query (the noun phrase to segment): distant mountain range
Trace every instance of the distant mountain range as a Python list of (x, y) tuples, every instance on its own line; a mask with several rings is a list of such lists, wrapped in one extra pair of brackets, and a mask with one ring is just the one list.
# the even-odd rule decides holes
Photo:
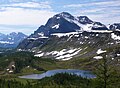
[(13, 48), (17, 47), (18, 44), (28, 36), (20, 32), (17, 33), (13, 32), (11, 33), (6, 35), (1, 33), (0, 34), (0, 48)]
[[(35, 56), (42, 57), (51, 57), (60, 60), (68, 60), (72, 58), (77, 58), (77, 57), (81, 58), (85, 57), (83, 58), (101, 58), (97, 52), (99, 51), (101, 52), (105, 50), (107, 52), (106, 50), (109, 48), (113, 49), (108, 53), (108, 54), (111, 53), (113, 58), (119, 54), (120, 53), (120, 49), (114, 47), (119, 47), (120, 41), (120, 23), (115, 23), (108, 26), (105, 25), (99, 22), (97, 22), (93, 21), (86, 16), (80, 16), (76, 17), (66, 12), (61, 12), (63, 13), (57, 14), (55, 15), (48, 20), (46, 24), (41, 26), (32, 34), (21, 42), (20, 43), (18, 46), (18, 50), (23, 51), (25, 50), (35, 52)], [(113, 50), (114, 50), (114, 52), (112, 51)]]

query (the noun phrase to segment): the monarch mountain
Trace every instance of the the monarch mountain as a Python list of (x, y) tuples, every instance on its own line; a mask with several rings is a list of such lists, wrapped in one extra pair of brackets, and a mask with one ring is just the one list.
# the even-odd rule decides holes
[(0, 34), (0, 47), (3, 48), (14, 48), (18, 46), (18, 44), (26, 38), (27, 38), (27, 35), (24, 34), (20, 32), (17, 33), (13, 32), (11, 33), (6, 35), (1, 33)]
[[(93, 21), (86, 16), (80, 16), (76, 17), (66, 12), (61, 12), (63, 13), (57, 14), (55, 15), (48, 20), (46, 24), (39, 27), (36, 31), (27, 38), (21, 42), (18, 46), (18, 50), (28, 50), (37, 53), (35, 56), (40, 56), (38, 57), (45, 56), (54, 57), (54, 58), (62, 60), (68, 60), (74, 57), (81, 57), (81, 59), (84, 55), (84, 59), (86, 57), (92, 57), (96, 56), (97, 52), (102, 52), (102, 49), (106, 50), (109, 47), (118, 47), (120, 43), (120, 24), (118, 23), (113, 24), (108, 27), (107, 27), (103, 24), (102, 23)], [(114, 53), (113, 57), (116, 55), (114, 54), (119, 54), (120, 50), (118, 50)], [(98, 58), (100, 58), (99, 56)]]
[[(30, 49), (37, 46), (42, 44), (44, 41), (45, 40), (47, 39), (44, 39), (51, 36), (51, 34), (56, 33), (66, 33), (80, 31), (85, 31), (100, 30), (108, 30), (106, 26), (103, 24), (99, 22), (95, 22), (91, 20), (86, 16), (83, 16), (75, 17), (70, 14), (66, 12), (62, 12), (62, 13), (56, 15), (49, 19), (47, 23), (44, 25), (41, 26), (37, 29), (38, 30), (33, 33), (35, 34), (32, 34), (18, 46), (20, 48), (27, 49), (31, 48)], [(30, 41), (33, 41), (31, 44)], [(39, 43), (36, 43), (37, 42)]]

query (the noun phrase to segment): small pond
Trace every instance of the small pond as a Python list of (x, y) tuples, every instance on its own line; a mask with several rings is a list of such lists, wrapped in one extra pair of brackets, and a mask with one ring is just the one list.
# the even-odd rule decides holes
[(19, 76), (19, 78), (32, 79), (41, 79), (45, 77), (49, 77), (54, 75), (58, 73), (64, 73), (75, 74), (82, 77), (90, 79), (91, 78), (95, 78), (96, 76), (89, 71), (82, 70), (72, 69), (59, 69), (55, 70), (50, 70), (44, 73), (40, 74), (33, 74), (29, 75)]

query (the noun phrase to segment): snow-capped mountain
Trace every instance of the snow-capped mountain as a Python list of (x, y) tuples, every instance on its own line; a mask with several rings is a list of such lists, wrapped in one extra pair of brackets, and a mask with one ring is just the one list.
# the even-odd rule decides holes
[(99, 22), (95, 22), (91, 20), (87, 17), (85, 16), (81, 16), (75, 17), (70, 14), (66, 12), (61, 12), (63, 13), (57, 14), (51, 18), (50, 18), (46, 24), (39, 27), (37, 31), (36, 30), (34, 34), (41, 33), (45, 35), (46, 36), (48, 36), (54, 33), (65, 33), (69, 32), (84, 31), (91, 31), (89, 32), (96, 30), (108, 30), (108, 28), (103, 24)]
[[(80, 16), (76, 17), (66, 12), (61, 12), (63, 13), (57, 14), (55, 15), (48, 20), (46, 24), (41, 26), (32, 34), (24, 40), (18, 45), (18, 50), (26, 50), (30, 51), (35, 52), (35, 56), (42, 57), (50, 57), (61, 60), (68, 60), (72, 58), (78, 57), (82, 58), (84, 55), (84, 58), (91, 57), (91, 58), (95, 57), (96, 58), (97, 53), (96, 55), (97, 50), (107, 50), (109, 46), (110, 47), (116, 46), (117, 47), (120, 43), (120, 33), (119, 31), (115, 29), (116, 30), (111, 29), (111, 25), (110, 28), (108, 28), (103, 24), (102, 23), (93, 21), (86, 16)], [(118, 52), (113, 52), (116, 53)], [(115, 56), (114, 54), (113, 57)], [(119, 49), (118, 51), (120, 51)], [(99, 55), (98, 57), (100, 57)]]
[[(108, 28), (103, 24), (99, 22), (95, 22), (91, 20), (86, 16), (79, 16), (77, 17), (73, 16), (70, 14), (66, 12), (62, 12), (62, 13), (54, 15), (54, 16), (49, 19), (45, 25), (40, 26), (37, 30), (37, 31), (34, 32), (34, 34), (32, 34), (19, 45), (18, 47), (23, 48), (30, 48), (37, 47), (37, 46), (42, 44), (52, 35), (56, 33), (62, 33), (77, 32), (81, 32), (85, 31), (90, 32), (109, 32)], [(31, 43), (29, 42), (33, 42)], [(33, 43), (34, 42), (34, 45)]]
[(3, 48), (14, 48), (23, 40), (28, 36), (20, 32), (17, 33), (13, 32), (11, 33), (6, 35), (1, 33), (0, 36), (0, 47)]

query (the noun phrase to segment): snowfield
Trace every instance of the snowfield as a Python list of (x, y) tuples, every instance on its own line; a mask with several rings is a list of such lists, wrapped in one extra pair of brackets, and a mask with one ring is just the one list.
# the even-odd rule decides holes
[(113, 33), (111, 33), (111, 38), (113, 38), (115, 40), (120, 40), (120, 36), (118, 36)]
[(2, 41), (0, 41), (1, 44), (14, 44), (14, 42)]
[(102, 51), (104, 50), (98, 49), (99, 50), (95, 53), (100, 54), (107, 52), (105, 51), (107, 50)]
[(61, 24), (56, 24), (58, 25), (54, 25), (52, 28), (58, 29), (60, 25)]
[(67, 33), (55, 33), (50, 35), (56, 36), (60, 38), (64, 36), (68, 36), (69, 37), (71, 35), (77, 35), (77, 37), (80, 32), (71, 32)]
[(104, 58), (101, 56), (97, 56), (93, 57), (93, 58), (98, 60)]
[(41, 57), (45, 54), (43, 53), (34, 55), (36, 57)]
[(38, 57), (47, 56), (51, 55), (56, 59), (66, 61), (64, 60), (69, 60), (79, 53), (82, 49), (78, 48), (72, 49), (73, 48), (69, 49), (62, 49), (61, 51), (57, 51), (45, 52), (41, 52), (40, 50), (40, 53), (33, 56)]

